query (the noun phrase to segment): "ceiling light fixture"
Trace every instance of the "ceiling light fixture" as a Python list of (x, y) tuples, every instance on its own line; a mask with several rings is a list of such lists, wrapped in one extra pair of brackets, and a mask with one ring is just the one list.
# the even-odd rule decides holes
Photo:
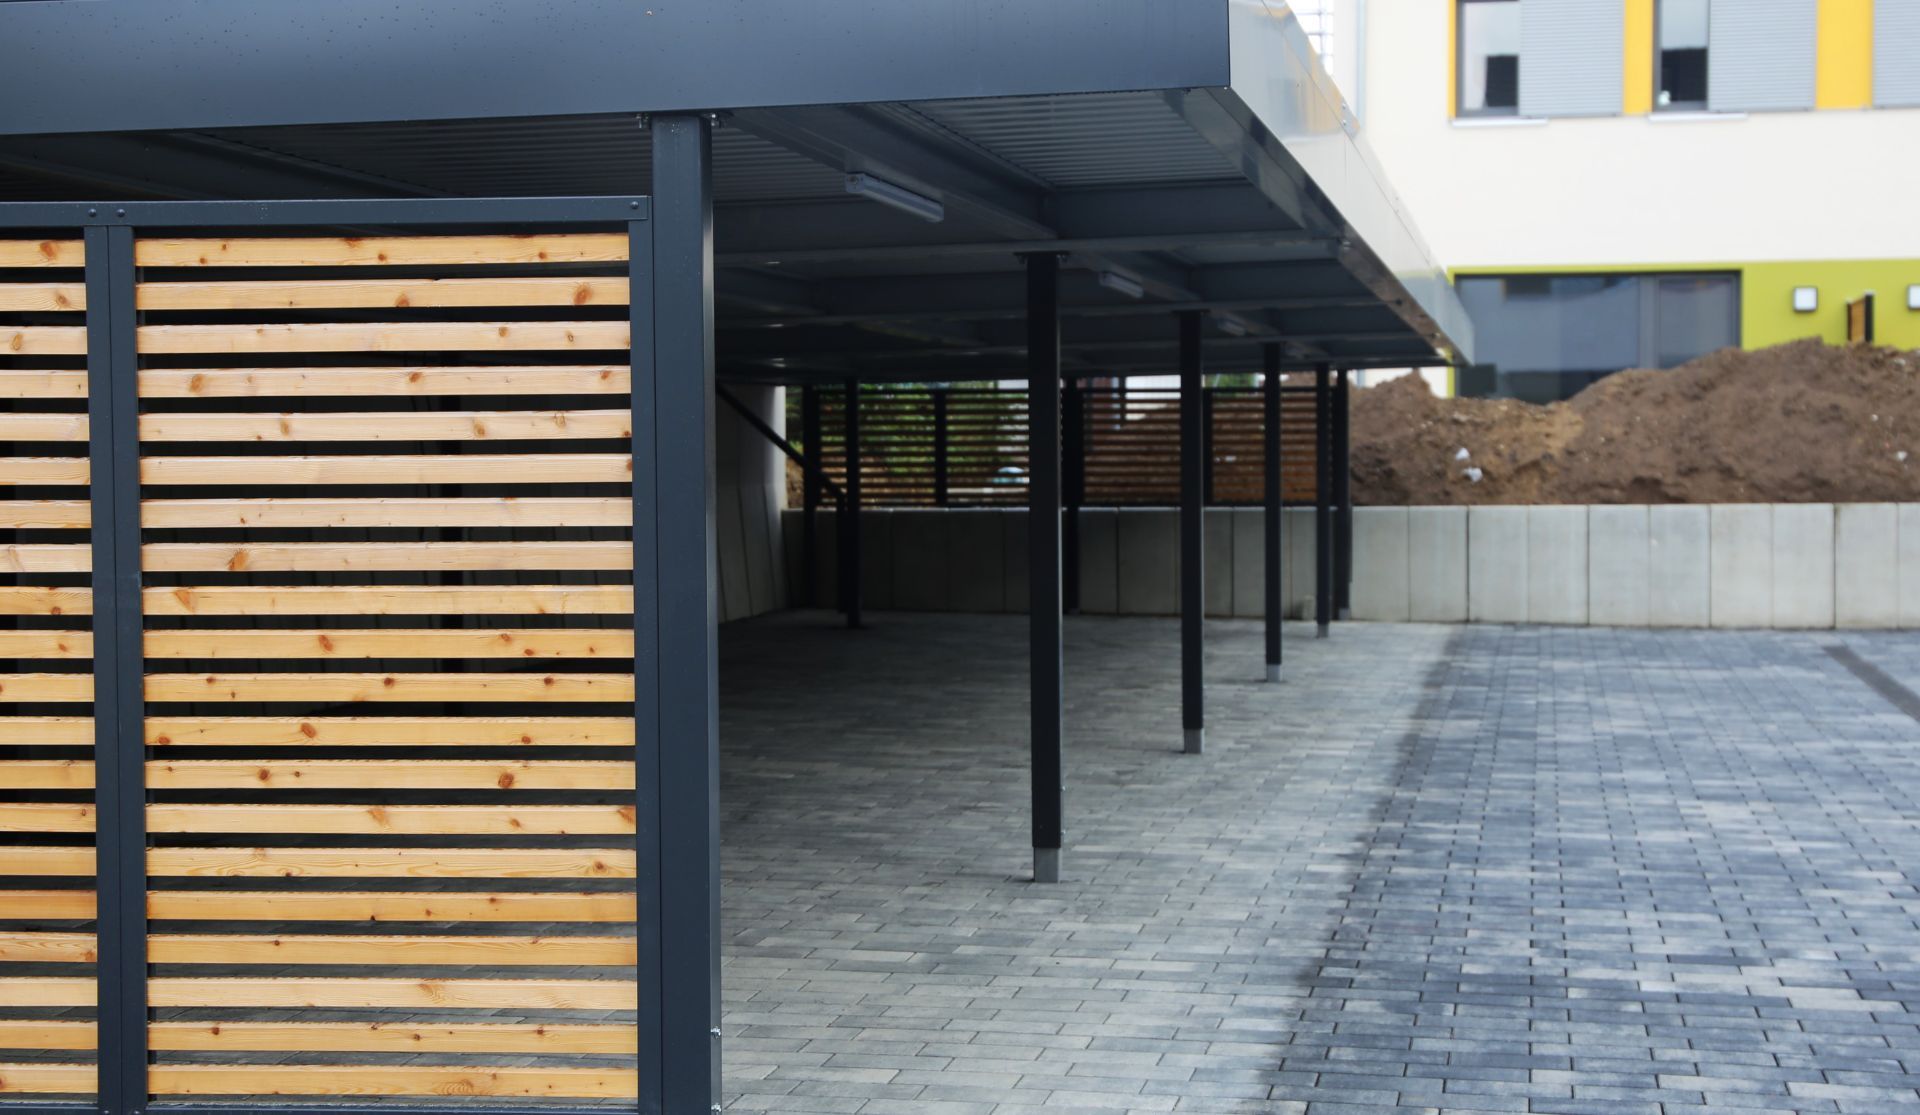
[(898, 185), (863, 173), (851, 173), (846, 176), (846, 189), (848, 193), (870, 199), (931, 223), (944, 221), (945, 212), (944, 205), (939, 201), (914, 192)]
[(1246, 326), (1236, 319), (1229, 317), (1219, 317), (1216, 321), (1221, 332), (1234, 337), (1245, 337), (1248, 333)]
[(1136, 300), (1145, 297), (1145, 288), (1141, 283), (1125, 275), (1111, 271), (1103, 271), (1098, 274), (1098, 282), (1101, 287), (1111, 290)]

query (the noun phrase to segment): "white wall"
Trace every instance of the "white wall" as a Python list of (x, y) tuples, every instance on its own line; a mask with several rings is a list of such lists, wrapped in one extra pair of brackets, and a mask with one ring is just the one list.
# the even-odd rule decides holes
[[(784, 570), (781, 508), (784, 502), (785, 475), (783, 455), (723, 401), (716, 408), (717, 521), (721, 619), (725, 622), (788, 607), (787, 579)], [(731, 392), (776, 430), (784, 430), (784, 389), (767, 387), (730, 387)]]

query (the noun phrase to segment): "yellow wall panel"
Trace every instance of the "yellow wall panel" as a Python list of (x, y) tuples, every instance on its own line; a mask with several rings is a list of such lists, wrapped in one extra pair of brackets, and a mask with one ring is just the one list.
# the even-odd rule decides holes
[(1653, 110), (1655, 37), (1655, 0), (1625, 0), (1623, 48), (1623, 113), (1629, 115), (1649, 113)]
[(1819, 109), (1867, 108), (1871, 104), (1872, 86), (1873, 0), (1819, 0), (1816, 104)]
[(1457, 118), (1459, 81), (1458, 64), (1459, 47), (1458, 38), (1459, 7), (1458, 0), (1445, 0), (1447, 7), (1447, 74), (1448, 80), (1446, 98), (1449, 119)]

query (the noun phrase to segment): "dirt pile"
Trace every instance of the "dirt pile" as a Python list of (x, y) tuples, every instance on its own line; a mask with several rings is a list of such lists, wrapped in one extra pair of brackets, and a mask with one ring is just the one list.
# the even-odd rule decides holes
[(1356, 505), (1920, 501), (1920, 353), (1802, 341), (1753, 352), (1723, 350), (1672, 370), (1630, 370), (1601, 380), (1568, 401), (1544, 406), (1508, 400), (1436, 399), (1416, 376), (1354, 392), (1352, 403), (1353, 488)]

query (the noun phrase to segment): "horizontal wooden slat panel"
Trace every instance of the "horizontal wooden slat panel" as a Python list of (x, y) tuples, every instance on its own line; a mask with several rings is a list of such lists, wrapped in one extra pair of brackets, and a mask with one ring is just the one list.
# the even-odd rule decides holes
[[(145, 457), (141, 462), (141, 480), (147, 484), (204, 485), (322, 484), (565, 483), (628, 483), (632, 480), (630, 456), (619, 454), (554, 454), (367, 455), (271, 457)], [(23, 459), (0, 463), (0, 482), (4, 482), (8, 469)], [(14, 483), (47, 483), (64, 481), (19, 479)], [(80, 482), (85, 483), (83, 460)]]
[[(75, 1050), (93, 1050), (96, 1045), (96, 1028), (94, 1022), (72, 1021), (38, 1020), (30, 1022), (0, 1021), (0, 1049)], [(84, 1090), (90, 1092), (93, 1087), (89, 1086)]]
[[(156, 630), (145, 633), (145, 654), (152, 658), (355, 659), (384, 658), (633, 659), (634, 643), (632, 632), (606, 629), (267, 630)], [(0, 632), (0, 657), (70, 657), (74, 654), (7, 655), (8, 648), (66, 647), (83, 640), (65, 639), (11, 640), (7, 636), (27, 633)], [(84, 653), (91, 653), (91, 636), (85, 639)]]
[(90, 920), (95, 916), (96, 904), (95, 894), (92, 890), (38, 889), (34, 890), (7, 890), (2, 892), (9, 919), (34, 920)]
[(87, 572), (91, 567), (91, 547), (86, 544), (59, 544), (29, 545), (18, 544), (0, 547), (0, 573), (26, 573)]
[(0, 716), (0, 745), (92, 745), (94, 741), (94, 724), (91, 717), (36, 717)]
[[(633, 599), (630, 586), (606, 585), (552, 586), (380, 586), (328, 587), (206, 586), (145, 589), (145, 613), (152, 616), (275, 615), (546, 615), (631, 614)], [(0, 604), (5, 601), (5, 590), (0, 588)]]
[[(149, 571), (180, 572), (277, 572), (426, 570), (615, 571), (631, 569), (633, 550), (630, 542), (562, 542), (198, 543), (159, 543), (142, 546), (144, 568)], [(5, 551), (0, 551), (0, 569), (4, 568)]]
[(525, 1068), (317, 1065), (247, 1065), (161, 1064), (148, 1069), (149, 1088), (154, 1095), (413, 1096), (450, 1096), (612, 1098), (632, 1098), (638, 1094), (637, 1076), (632, 1070), (558, 1067)]
[(0, 267), (9, 268), (58, 267), (65, 268), (79, 268), (85, 265), (84, 241), (78, 240), (34, 240), (17, 239), (0, 239)]
[(76, 1007), (97, 1005), (97, 988), (92, 977), (13, 977), (0, 979), (0, 1007)]
[[(148, 398), (343, 397), (627, 394), (630, 389), (629, 368), (623, 365), (590, 366), (270, 368), (242, 369), (147, 369), (139, 374), (141, 396)], [(71, 373), (83, 377), (75, 396), (85, 396), (84, 373)]]
[(634, 766), (630, 761), (582, 760), (388, 760), (295, 759), (289, 760), (166, 760), (147, 763), (147, 787), (160, 789), (362, 789), (372, 786), (403, 786), (412, 789), (519, 790), (626, 790), (634, 787)]
[[(0, 876), (88, 877), (95, 873), (95, 851), (89, 847), (0, 846)], [(4, 892), (0, 892), (0, 916), (4, 916), (5, 905)]]
[(93, 636), (87, 631), (0, 630), (0, 659), (89, 659), (93, 652)]
[(212, 935), (156, 934), (148, 938), (149, 961), (153, 963), (331, 965), (629, 966), (635, 963), (637, 945), (634, 937), (537, 936), (483, 936), (257, 935), (222, 934)]
[(472, 806), (430, 805), (317, 805), (295, 804), (258, 805), (148, 804), (147, 815), (149, 831), (161, 833), (362, 834), (421, 835), (623, 835), (635, 832), (633, 807), (596, 805)]
[(86, 294), (84, 282), (52, 282), (48, 283), (0, 283), (0, 312), (57, 312), (78, 311), (86, 309)]
[[(636, 870), (635, 853), (616, 849), (497, 849), (401, 848), (391, 849), (197, 848), (154, 848), (147, 855), (148, 874), (158, 876), (309, 878), (634, 878)], [(0, 850), (0, 862), (5, 862), (5, 852)]]
[(588, 1024), (575, 1025), (472, 1023), (445, 1024), (393, 1023), (285, 1023), (224, 1021), (216, 1023), (156, 1022), (149, 1029), (151, 1048), (164, 1051), (344, 1051), (361, 1052), (631, 1055), (637, 1053), (638, 1031), (632, 1026)]
[(13, 356), (66, 355), (83, 355), (88, 350), (85, 326), (16, 326), (0, 328), (0, 355)]
[(631, 922), (637, 914), (633, 893), (526, 893), (266, 892), (210, 891), (152, 891), (148, 899), (148, 917), (157, 920), (259, 921), (496, 922), (533, 923), (552, 922), (593, 923)]
[[(625, 321), (426, 322), (235, 325), (223, 324), (145, 325), (138, 328), (138, 351), (147, 355), (345, 352), (365, 353), (464, 351), (609, 351), (629, 348), (629, 324)], [(41, 334), (27, 337), (15, 354), (84, 352), (84, 334), (78, 341), (53, 335), (53, 327), (19, 329), (16, 334)], [(78, 349), (55, 346), (79, 343)]]
[(639, 999), (634, 982), (613, 980), (358, 978), (159, 978), (149, 981), (149, 1004), (155, 1007), (230, 1007), (357, 1009), (392, 1008), (435, 1009), (481, 1009), (632, 1010)]
[(92, 592), (87, 588), (0, 586), (0, 615), (91, 615)]
[[(0, 962), (59, 962), (92, 963), (97, 959), (97, 939), (92, 933), (17, 932), (0, 932)], [(0, 1033), (0, 1048), (12, 1048), (4, 1033)], [(5, 903), (6, 895), (0, 891), (0, 905)], [(5, 1024), (0, 1022), (0, 1031), (4, 1031)], [(86, 849), (88, 854), (91, 859), (91, 849)]]
[[(313, 499), (292, 497), (240, 499), (155, 499), (142, 502), (142, 525), (153, 528), (400, 527), (560, 526), (631, 526), (633, 504), (628, 498), (598, 497), (567, 498), (555, 497)], [(10, 506), (0, 501), (0, 525), (50, 525), (5, 522)], [(51, 519), (52, 510), (40, 515)]]
[[(434, 674), (290, 673), (194, 674), (148, 674), (144, 694), (149, 701), (241, 701), (319, 703), (371, 701), (475, 701), (632, 702), (635, 693), (631, 674), (514, 674), (496, 673)], [(0, 699), (26, 700), (8, 690), (0, 690)], [(35, 697), (48, 700), (73, 698)]]
[(85, 702), (93, 699), (93, 680), (90, 674), (0, 674), (0, 703), (35, 701), (66, 702)]
[(347, 266), (411, 266), (424, 265), (622, 262), (628, 258), (628, 237), (623, 233), (571, 233), (532, 235), (487, 235), (333, 238), (148, 238), (135, 242), (135, 263), (142, 267)]
[[(631, 437), (631, 412), (623, 410), (499, 411), (262, 413), (150, 413), (140, 417), (140, 437), (147, 442), (296, 442), (552, 440), (618, 439)], [(35, 414), (34, 419), (65, 419), (73, 416)], [(0, 414), (0, 436), (7, 428), (7, 416)], [(42, 422), (50, 434), (59, 428), (58, 423)], [(85, 418), (80, 416), (80, 437), (85, 437)]]
[(0, 502), (0, 528), (17, 529), (86, 529), (91, 524), (91, 506), (87, 500), (8, 500)]
[(0, 1095), (21, 1094), (94, 1093), (97, 1086), (98, 1076), (95, 1066), (45, 1063), (0, 1063)]
[(145, 742), (151, 746), (438, 746), (467, 747), (514, 746), (589, 746), (632, 747), (635, 741), (634, 720), (620, 717), (351, 717), (281, 718), (257, 717), (148, 717), (145, 722)]
[(91, 477), (87, 458), (46, 458), (10, 457), (0, 459), (0, 486), (49, 485), (87, 485)]
[(89, 425), (88, 415), (69, 413), (0, 413), (0, 441), (17, 441), (82, 442), (87, 441)]
[(75, 370), (41, 370), (9, 369), (0, 371), (0, 399), (37, 399), (46, 398), (79, 399), (87, 397), (87, 372)]
[(94, 831), (95, 817), (93, 806), (84, 804), (0, 802), (0, 832), (77, 833)]
[(9, 790), (34, 789), (92, 789), (94, 784), (94, 765), (91, 761), (71, 760), (37, 760), (0, 760), (0, 789)]
[[(525, 306), (532, 307), (626, 306), (629, 282), (624, 278), (512, 277), (488, 278), (297, 280), (276, 281), (248, 280), (141, 283), (136, 290), (136, 307), (144, 310), (407, 309)], [(0, 290), (0, 308), (4, 308), (4, 292)]]

